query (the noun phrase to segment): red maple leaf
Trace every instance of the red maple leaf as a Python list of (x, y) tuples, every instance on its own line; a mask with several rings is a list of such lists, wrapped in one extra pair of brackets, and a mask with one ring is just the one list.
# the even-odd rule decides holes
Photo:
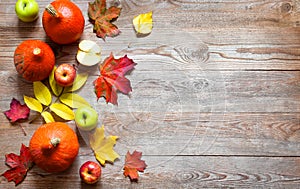
[(115, 105), (117, 104), (117, 91), (119, 91), (123, 93), (124, 94), (129, 94), (132, 90), (130, 82), (125, 76), (125, 74), (129, 71), (133, 69), (136, 64), (132, 61), (134, 60), (128, 58), (126, 54), (123, 58), (115, 59), (112, 53), (111, 53), (109, 57), (105, 59), (103, 63), (100, 66), (100, 74), (101, 74), (94, 82), (95, 90), (98, 100), (101, 96), (105, 98), (107, 103), (109, 102)]
[(124, 176), (129, 176), (131, 181), (137, 181), (139, 177), (138, 172), (143, 172), (147, 166), (144, 160), (141, 160), (142, 152), (134, 151), (131, 155), (128, 151), (125, 158), (124, 172)]
[(5, 111), (4, 113), (9, 120), (13, 123), (21, 119), (27, 119), (29, 115), (30, 111), (30, 110), (25, 103), (23, 106), (19, 101), (14, 98), (13, 98), (10, 104), (10, 110)]
[(97, 36), (103, 38), (101, 39), (105, 39), (106, 36), (113, 37), (119, 34), (120, 30), (115, 25), (111, 23), (113, 20), (117, 19), (120, 14), (121, 10), (122, 9), (114, 6), (113, 6), (107, 9), (106, 6), (106, 0), (96, 0), (93, 2), (89, 2), (88, 10), (88, 14), (89, 18), (94, 25), (93, 31), (96, 32)]
[(30, 154), (29, 147), (26, 147), (23, 143), (20, 150), (20, 155), (17, 155), (13, 153), (7, 154), (5, 156), (6, 159), (5, 162), (8, 167), (10, 167), (10, 169), (3, 173), (2, 176), (4, 176), (8, 181), (9, 182), (14, 181), (16, 186), (17, 185), (20, 184), (25, 178), (29, 169), (33, 166), (33, 161)]

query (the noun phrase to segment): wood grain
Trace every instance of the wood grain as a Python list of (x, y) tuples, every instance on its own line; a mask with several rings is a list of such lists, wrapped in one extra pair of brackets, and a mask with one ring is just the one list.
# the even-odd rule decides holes
[[(114, 165), (103, 168), (103, 175), (100, 182), (95, 185), (89, 186), (80, 182), (78, 172), (79, 163), (88, 159), (80, 156), (74, 164), (72, 168), (63, 173), (57, 174), (49, 174), (35, 168), (30, 171), (25, 181), (20, 185), (17, 188), (80, 188), (165, 188), (169, 189), (174, 188), (254, 188), (294, 188), (298, 186), (300, 181), (299, 172), (299, 158), (291, 157), (291, 158), (245, 157), (199, 156), (178, 156), (174, 157), (162, 156), (144, 156), (143, 159), (147, 162), (149, 166), (144, 173), (140, 174), (140, 178), (138, 183), (132, 183), (122, 175), (121, 171), (123, 162), (118, 162)], [(15, 186), (11, 183), (3, 187), (5, 189), (11, 188)]]
[[(114, 149), (121, 155), (114, 165), (109, 164), (104, 167), (101, 181), (94, 185), (86, 185), (81, 182), (78, 173), (79, 165), (88, 160), (95, 160), (85, 135), (77, 130), (81, 147), (78, 157), (70, 169), (62, 173), (48, 174), (35, 167), (29, 172), (25, 181), (15, 188), (103, 188), (238, 188), (297, 188), (300, 183), (300, 50), (300, 3), (296, 0), (241, 0), (237, 1), (221, 0), (212, 1), (208, 0), (107, 0), (107, 6), (114, 5), (123, 8), (120, 16), (114, 23), (121, 29), (121, 34), (115, 38), (99, 39), (92, 31), (93, 25), (88, 21), (87, 10), (89, 1), (74, 0), (84, 14), (86, 22), (82, 38), (96, 41), (102, 48), (103, 60), (112, 53), (117, 57), (127, 55), (138, 64), (127, 77), (131, 82), (133, 90), (129, 96), (118, 93), (118, 107), (105, 103), (104, 99), (97, 100), (93, 88), (93, 82), (99, 75), (98, 66), (89, 67), (79, 66), (77, 72), (86, 72), (90, 75), (87, 83), (78, 93), (86, 99), (99, 113), (99, 123), (105, 125), (107, 135), (118, 135), (119, 139)], [(14, 97), (22, 101), (24, 95), (33, 96), (32, 83), (25, 81), (16, 73), (13, 63), (13, 53), (19, 43), (27, 39), (39, 39), (47, 42), (55, 52), (57, 64), (65, 63), (77, 64), (75, 58), (78, 43), (65, 46), (60, 46), (50, 41), (45, 34), (42, 25), (41, 17), (33, 23), (24, 23), (19, 21), (14, 11), (15, 2), (7, 0), (0, 0), (0, 112), (8, 111), (10, 101)], [(18, 153), (22, 142), (27, 145), (36, 128), (42, 124), (42, 119), (38, 118), (31, 124), (25, 121), (21, 123), (26, 135), (19, 125), (9, 123), (4, 114), (0, 114), (0, 174), (7, 169), (4, 155), (11, 152)], [(141, 151), (148, 166), (136, 184), (123, 176), (123, 166), (126, 152), (135, 150)], [(133, 16), (153, 10), (154, 28), (150, 35), (143, 37), (137, 37), (131, 23)], [(14, 188), (13, 184), (0, 177), (0, 188)], [(45, 7), (50, 1), (38, 0), (41, 16)], [(67, 123), (75, 130), (76, 124), (72, 121)], [(36, 116), (36, 112), (31, 112), (30, 119)]]

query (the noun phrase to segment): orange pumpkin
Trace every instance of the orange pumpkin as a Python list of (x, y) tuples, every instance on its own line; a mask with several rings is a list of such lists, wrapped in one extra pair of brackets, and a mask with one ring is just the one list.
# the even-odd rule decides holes
[(50, 3), (46, 8), (43, 14), (42, 21), (43, 27), (48, 37), (53, 41), (59, 44), (69, 44), (74, 42), (78, 40), (81, 36), (83, 32), (84, 28), (85, 21), (82, 13), (78, 6), (70, 1), (66, 0), (57, 0)]
[(66, 123), (60, 122), (54, 122), (50, 123), (47, 123), (40, 126), (35, 132), (32, 137), (30, 141), (29, 148), (35, 164), (42, 169), (48, 172), (60, 172), (65, 170), (70, 167), (70, 166), (74, 161), (77, 155), (79, 150), (79, 146), (78, 139), (76, 134)]
[(55, 64), (55, 56), (50, 46), (44, 42), (39, 40), (26, 40), (19, 44), (14, 53), (14, 64), (18, 73), (25, 79), (29, 81), (39, 81), (44, 79), (48, 77), (50, 74)]

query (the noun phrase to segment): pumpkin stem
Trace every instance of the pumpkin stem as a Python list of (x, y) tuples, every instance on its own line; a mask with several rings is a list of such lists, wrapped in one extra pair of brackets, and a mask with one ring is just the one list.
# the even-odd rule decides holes
[(60, 138), (53, 138), (50, 140), (50, 142), (54, 148), (55, 147), (60, 143)]
[(39, 48), (37, 47), (33, 49), (33, 53), (34, 57), (37, 61), (40, 61), (41, 57), (42, 59), (43, 51)]
[(34, 48), (33, 51), (34, 56), (35, 55), (39, 55), (41, 53), (41, 49), (39, 48)]
[(50, 4), (48, 4), (45, 9), (51, 16), (58, 18), (59, 16), (59, 15), (54, 7)]
[(59, 145), (60, 141), (60, 138), (52, 138), (50, 141), (50, 143), (46, 145), (42, 146), (42, 150), (44, 154), (45, 153), (46, 154), (51, 153), (52, 150)]

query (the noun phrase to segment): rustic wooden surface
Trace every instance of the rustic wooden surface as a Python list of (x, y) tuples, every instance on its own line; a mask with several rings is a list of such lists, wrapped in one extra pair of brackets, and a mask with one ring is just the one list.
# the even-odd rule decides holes
[[(80, 92), (100, 113), (100, 120), (106, 127), (106, 133), (121, 137), (114, 149), (120, 154), (120, 158), (112, 165), (108, 164), (103, 169), (102, 181), (90, 187), (81, 182), (78, 173), (79, 166), (87, 160), (96, 160), (81, 136), (80, 139), (80, 154), (70, 169), (65, 172), (57, 174), (48, 174), (35, 167), (28, 173), (26, 180), (16, 188), (105, 188), (298, 188), (300, 183), (300, 2), (296, 0), (241, 0), (237, 1), (219, 0), (108, 0), (109, 5), (117, 5), (122, 7), (121, 15), (115, 23), (123, 33), (114, 38), (107, 38), (105, 42), (95, 36), (86, 14), (89, 1), (73, 1), (81, 7), (86, 20), (85, 29), (82, 39), (95, 40), (102, 48), (103, 57), (107, 57), (112, 51), (116, 57), (127, 55), (137, 63), (136, 69), (128, 76), (132, 83), (133, 91), (130, 97), (119, 94), (119, 106), (108, 105), (102, 100), (97, 101), (93, 90), (92, 83), (99, 73), (96, 66), (91, 68), (79, 67), (80, 71), (87, 71), (90, 75), (88, 82)], [(13, 63), (13, 53), (17, 45), (25, 39), (40, 39), (50, 43), (57, 51), (69, 53), (57, 59), (57, 63), (75, 63), (77, 44), (59, 47), (47, 39), (43, 30), (40, 17), (35, 23), (21, 23), (14, 12), (14, 0), (0, 0), (0, 94), (1, 113), (9, 108), (9, 102), (14, 97), (22, 100), (23, 94), (33, 96), (32, 84), (23, 80), (16, 72)], [(38, 120), (32, 124), (22, 123), (27, 135), (26, 137), (17, 125), (11, 125), (4, 115), (0, 113), (0, 170), (2, 174), (7, 168), (4, 163), (4, 155), (11, 152), (18, 153), (21, 143), (28, 145), (31, 135), (42, 122)], [(140, 150), (148, 166), (137, 183), (131, 181), (123, 176), (122, 172), (126, 151)], [(153, 10), (154, 27), (150, 36), (136, 37), (131, 24), (133, 16)], [(0, 188), (14, 188), (14, 183), (9, 183), (1, 176)], [(50, 1), (38, 0), (41, 15), (44, 8)], [(74, 123), (69, 123), (74, 128)]]

